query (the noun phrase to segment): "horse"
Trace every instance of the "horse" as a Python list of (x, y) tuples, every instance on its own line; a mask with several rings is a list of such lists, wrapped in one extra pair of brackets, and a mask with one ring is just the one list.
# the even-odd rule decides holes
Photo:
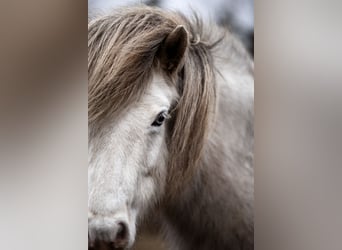
[(254, 123), (254, 63), (240, 41), (228, 31), (214, 25), (204, 25), (199, 17), (187, 18), (179, 13), (140, 5), (121, 8), (105, 15), (95, 17), (88, 20), (88, 239), (89, 249), (95, 249), (101, 246), (110, 249), (130, 249), (135, 241), (137, 231), (147, 218), (158, 217), (165, 240), (170, 249), (254, 249), (254, 170), (253, 165)]

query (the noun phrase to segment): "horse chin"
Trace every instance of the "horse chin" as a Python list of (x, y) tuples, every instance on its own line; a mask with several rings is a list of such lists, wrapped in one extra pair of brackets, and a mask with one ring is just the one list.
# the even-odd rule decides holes
[(98, 240), (94, 242), (89, 242), (89, 238), (88, 241), (88, 250), (126, 250), (131, 249), (134, 243), (134, 236), (130, 237), (128, 240), (128, 245), (127, 245), (124, 247), (116, 245), (113, 243), (111, 243), (106, 241)]
[(131, 247), (125, 248), (120, 247), (118, 248), (113, 245), (113, 244), (102, 241), (97, 241), (96, 243), (91, 246), (88, 246), (88, 250), (125, 250), (130, 248)]

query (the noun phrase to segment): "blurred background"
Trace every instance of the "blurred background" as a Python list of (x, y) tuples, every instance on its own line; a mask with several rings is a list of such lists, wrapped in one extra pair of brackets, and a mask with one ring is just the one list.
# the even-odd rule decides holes
[[(81, 0), (42, 0), (22, 1), (0, 1), (0, 209), (0, 235), (1, 249), (19, 250), (77, 250), (87, 249), (87, 188), (88, 144), (87, 32), (88, 10), (95, 8), (94, 3)], [(273, 1), (262, 0), (255, 2), (255, 52), (255, 184), (255, 249), (260, 250), (341, 250), (342, 206), (341, 192), (342, 166), (342, 56), (341, 1), (325, 0), (312, 1), (304, 0)], [(150, 246), (144, 246), (148, 249), (155, 249)], [(209, 3), (215, 5), (215, 0)]]

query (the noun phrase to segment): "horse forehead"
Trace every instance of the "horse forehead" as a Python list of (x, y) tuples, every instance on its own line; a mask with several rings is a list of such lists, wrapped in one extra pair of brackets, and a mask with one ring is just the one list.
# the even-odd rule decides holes
[(178, 97), (177, 92), (175, 87), (167, 83), (166, 82), (164, 78), (160, 75), (156, 73), (153, 77), (153, 78), (151, 83), (147, 89), (141, 101), (141, 102), (150, 106), (152, 105), (161, 106), (170, 107), (172, 102), (173, 101)]

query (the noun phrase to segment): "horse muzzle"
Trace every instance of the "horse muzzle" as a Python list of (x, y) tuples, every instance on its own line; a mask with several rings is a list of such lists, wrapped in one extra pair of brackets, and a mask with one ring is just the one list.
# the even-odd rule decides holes
[(88, 249), (125, 249), (129, 247), (132, 243), (132, 232), (130, 232), (129, 227), (128, 221), (124, 219), (120, 219), (101, 217), (94, 217), (92, 218), (88, 218)]

